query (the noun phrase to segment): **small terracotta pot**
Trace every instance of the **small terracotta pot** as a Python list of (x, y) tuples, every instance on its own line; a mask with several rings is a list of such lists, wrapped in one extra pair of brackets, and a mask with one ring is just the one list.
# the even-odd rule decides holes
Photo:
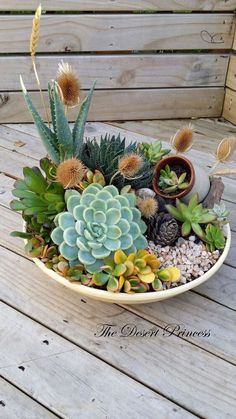
[[(188, 194), (194, 186), (195, 178), (195, 172), (192, 164), (189, 160), (182, 156), (175, 155), (173, 156), (169, 156), (162, 159), (156, 166), (154, 171), (153, 186), (155, 193), (163, 198), (167, 199), (171, 199), (182, 198)], [(171, 170), (174, 165), (178, 165), (183, 168), (183, 172), (187, 172), (190, 176), (189, 185), (185, 190), (180, 190), (175, 193), (169, 194), (165, 193), (159, 188), (158, 184), (160, 175), (160, 171), (165, 168), (166, 165), (169, 165)]]

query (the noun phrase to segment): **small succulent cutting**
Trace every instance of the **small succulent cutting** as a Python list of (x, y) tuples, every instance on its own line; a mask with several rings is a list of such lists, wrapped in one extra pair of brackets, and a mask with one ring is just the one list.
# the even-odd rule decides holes
[(208, 251), (213, 252), (218, 249), (219, 250), (220, 250), (224, 249), (225, 243), (225, 238), (223, 233), (220, 228), (215, 225), (211, 224), (208, 224), (205, 231), (205, 238), (206, 244)]
[(165, 169), (160, 170), (160, 175), (158, 185), (161, 190), (166, 193), (176, 192), (178, 190), (184, 190), (188, 188), (189, 184), (186, 180), (187, 173), (185, 172), (183, 173), (178, 177), (175, 171), (171, 170), (170, 166), (166, 164)]
[(41, 160), (40, 163), (41, 170), (37, 167), (30, 168), (25, 166), (23, 170), (24, 178), (15, 182), (12, 194), (19, 199), (12, 200), (10, 205), (13, 210), (22, 212), (23, 218), (28, 216), (33, 217), (38, 224), (50, 223), (59, 212), (63, 211), (65, 207), (64, 192), (63, 186), (55, 181), (55, 166), (46, 158)]
[(182, 224), (181, 229), (182, 236), (185, 237), (189, 235), (193, 231), (200, 239), (205, 240), (205, 233), (201, 225), (203, 224), (207, 224), (212, 222), (216, 219), (216, 215), (212, 213), (207, 209), (203, 208), (202, 204), (199, 204), (198, 200), (198, 196), (196, 193), (189, 201), (188, 205), (185, 204), (178, 199), (176, 199), (176, 207), (172, 205), (167, 205), (166, 207), (169, 213), (177, 220)]
[(166, 155), (170, 153), (171, 150), (169, 149), (162, 149), (162, 143), (159, 141), (154, 141), (156, 142), (148, 143), (142, 143), (139, 145), (139, 149), (141, 150), (148, 161), (150, 161), (151, 164), (154, 165), (159, 161)]
[(221, 227), (224, 225), (229, 223), (229, 219), (228, 218), (230, 214), (230, 211), (227, 210), (225, 204), (223, 203), (219, 203), (221, 204), (215, 204), (213, 208), (209, 211), (216, 216), (216, 220), (215, 218), (214, 223), (215, 224), (220, 227)]
[(146, 230), (146, 225), (141, 219), (141, 213), (135, 206), (135, 195), (131, 193), (125, 193), (120, 195), (118, 189), (113, 185), (103, 187), (99, 184), (94, 184), (87, 187), (81, 194), (77, 191), (73, 190), (68, 190), (65, 195), (67, 211), (58, 214), (54, 221), (57, 226), (52, 232), (51, 237), (54, 243), (58, 245), (60, 252), (64, 258), (68, 260), (74, 265), (79, 263), (84, 265), (87, 272), (92, 273), (99, 271), (104, 263), (104, 259), (108, 257), (114, 252), (120, 249), (126, 252), (135, 252), (139, 249), (147, 247), (147, 240), (143, 235)]

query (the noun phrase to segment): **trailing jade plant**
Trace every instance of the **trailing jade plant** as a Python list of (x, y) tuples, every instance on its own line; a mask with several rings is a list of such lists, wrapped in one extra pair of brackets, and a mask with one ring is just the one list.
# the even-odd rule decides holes
[(99, 271), (104, 263), (104, 259), (108, 257), (114, 252), (120, 249), (130, 253), (147, 247), (147, 240), (143, 235), (146, 230), (146, 225), (141, 219), (141, 213), (135, 206), (135, 197), (133, 193), (128, 193), (120, 195), (118, 189), (113, 185), (103, 187), (99, 184), (92, 184), (85, 189), (81, 195), (78, 191), (72, 190), (66, 190), (65, 197), (68, 211), (58, 214), (54, 221), (57, 226), (52, 232), (51, 237), (54, 243), (59, 246), (59, 251), (64, 258), (70, 261), (72, 265), (79, 264), (83, 264), (88, 273), (93, 273)]
[(209, 209), (203, 208), (202, 204), (199, 204), (198, 200), (198, 196), (196, 193), (189, 201), (188, 205), (185, 204), (178, 199), (176, 199), (176, 206), (171, 205), (167, 205), (166, 207), (169, 213), (177, 220), (182, 223), (181, 232), (183, 237), (187, 236), (193, 231), (197, 236), (203, 240), (205, 239), (205, 234), (204, 230), (201, 226), (201, 224), (207, 224), (212, 222), (216, 219), (216, 215), (210, 212)]
[(54, 81), (53, 83), (48, 85), (48, 94), (51, 114), (52, 126), (52, 130), (45, 124), (30, 98), (25, 87), (22, 78), (21, 80), (21, 84), (25, 101), (30, 112), (40, 137), (51, 160), (57, 165), (67, 159), (74, 157), (80, 157), (81, 153), (84, 135), (85, 125), (95, 85), (95, 82), (89, 93), (82, 103), (72, 131), (71, 130), (67, 119), (62, 101), (60, 99), (58, 84)]
[(169, 165), (167, 164), (164, 169), (161, 170), (158, 185), (159, 187), (163, 192), (168, 193), (175, 192), (179, 190), (181, 191), (187, 189), (189, 185), (189, 184), (186, 180), (187, 173), (185, 172), (183, 173), (178, 177), (175, 171), (171, 170)]
[(121, 250), (116, 251), (113, 257), (104, 260), (104, 265), (102, 268), (102, 272), (95, 273), (92, 278), (92, 283), (98, 286), (106, 286), (108, 291), (117, 292), (123, 290), (127, 293), (137, 293), (149, 291), (151, 286), (152, 290), (158, 291), (162, 289), (162, 281), (174, 282), (178, 282), (180, 278), (180, 270), (174, 267), (169, 267), (165, 269), (159, 269), (160, 265), (160, 262), (156, 256), (149, 253), (148, 251), (141, 249), (135, 253), (131, 253), (127, 255)]

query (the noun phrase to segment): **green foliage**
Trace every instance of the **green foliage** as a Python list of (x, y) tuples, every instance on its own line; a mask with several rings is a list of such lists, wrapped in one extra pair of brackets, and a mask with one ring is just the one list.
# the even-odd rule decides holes
[(189, 183), (185, 181), (187, 174), (186, 172), (182, 173), (179, 178), (174, 171), (170, 169), (169, 165), (166, 165), (165, 168), (160, 171), (160, 175), (158, 184), (161, 190), (166, 193), (176, 192), (178, 190), (185, 190), (189, 185)]
[[(55, 167), (47, 158), (40, 160), (40, 164), (42, 171), (36, 167), (31, 168), (27, 167), (23, 168), (24, 180), (16, 180), (12, 194), (19, 199), (12, 200), (10, 204), (11, 209), (22, 212), (23, 219), (25, 219), (28, 224), (32, 226), (32, 231), (36, 230), (38, 234), (41, 225), (51, 225), (54, 218), (57, 214), (64, 210), (65, 206), (64, 195), (64, 190), (61, 184), (55, 182), (54, 179)], [(43, 176), (42, 170), (45, 174)]]
[(141, 213), (135, 206), (135, 195), (131, 193), (125, 193), (120, 195), (116, 187), (112, 185), (103, 187), (99, 184), (92, 184), (85, 189), (81, 194), (74, 190), (67, 190), (65, 196), (67, 207), (67, 212), (63, 212), (56, 217), (54, 221), (57, 227), (52, 231), (51, 237), (54, 243), (59, 246), (59, 250), (63, 257), (74, 264), (78, 263), (82, 264), (89, 273), (94, 273), (100, 271), (101, 267), (104, 263), (104, 259), (119, 249), (123, 249), (127, 252), (136, 252), (138, 249), (147, 247), (147, 241), (143, 235), (146, 230), (146, 225), (141, 219)]
[(177, 220), (182, 223), (181, 233), (184, 237), (189, 235), (193, 231), (197, 236), (203, 240), (205, 239), (205, 235), (204, 231), (201, 226), (201, 224), (206, 224), (210, 223), (216, 219), (216, 215), (212, 214), (208, 209), (203, 208), (202, 204), (199, 204), (198, 200), (198, 196), (196, 193), (190, 200), (187, 205), (180, 201), (181, 200), (176, 199), (176, 207), (172, 205), (166, 205), (168, 212)]
[(73, 132), (71, 132), (65, 113), (64, 108), (60, 100), (56, 82), (54, 82), (52, 86), (49, 83), (48, 88), (49, 101), (53, 130), (51, 130), (43, 121), (36, 108), (35, 109), (21, 78), (21, 83), (24, 97), (28, 108), (31, 114), (41, 139), (49, 156), (55, 164), (58, 164), (66, 159), (80, 156), (83, 141), (85, 126), (90, 106), (95, 85), (94, 83), (89, 93), (82, 103), (78, 115), (77, 119), (74, 125)]
[(207, 244), (207, 247), (208, 251), (213, 252), (217, 249), (222, 250), (220, 249), (224, 249), (225, 245), (225, 238), (220, 228), (215, 225), (211, 224), (208, 224), (205, 231), (205, 240)]
[[(126, 154), (136, 153), (140, 154), (137, 143), (132, 143), (125, 147), (125, 138), (122, 140), (119, 134), (117, 137), (106, 134), (104, 137), (102, 136), (99, 142), (95, 139), (91, 140), (89, 139), (83, 144), (80, 157), (84, 164), (93, 171), (99, 169), (103, 175), (107, 185), (113, 176), (117, 171), (119, 159)], [(120, 190), (124, 185), (130, 184), (135, 190), (144, 187), (148, 187), (151, 185), (153, 176), (153, 170), (149, 161), (144, 158), (144, 164), (133, 180), (124, 179), (121, 175), (117, 175), (114, 179), (114, 185)]]
[(225, 224), (227, 224), (229, 223), (228, 216), (230, 215), (230, 211), (227, 210), (225, 205), (226, 204), (222, 203), (219, 205), (215, 204), (213, 208), (209, 211), (216, 216), (216, 219), (213, 223), (220, 227)]
[(140, 150), (141, 150), (148, 161), (150, 161), (150, 163), (154, 165), (159, 161), (166, 155), (170, 153), (171, 150), (169, 149), (162, 149), (162, 144), (160, 141), (156, 141), (152, 143), (141, 143), (139, 146)]

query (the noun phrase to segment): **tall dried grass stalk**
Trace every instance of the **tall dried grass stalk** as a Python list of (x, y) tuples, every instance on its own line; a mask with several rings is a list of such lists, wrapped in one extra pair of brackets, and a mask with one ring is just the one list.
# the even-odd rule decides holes
[(48, 124), (50, 128), (50, 122), (48, 113), (44, 97), (42, 91), (40, 82), (37, 70), (36, 65), (35, 59), (38, 41), (39, 38), (40, 22), (42, 11), (41, 4), (40, 4), (37, 9), (33, 20), (31, 36), (30, 41), (30, 51), (33, 68), (35, 76), (39, 90), (41, 101), (44, 109), (45, 115), (45, 117), (48, 123)]

